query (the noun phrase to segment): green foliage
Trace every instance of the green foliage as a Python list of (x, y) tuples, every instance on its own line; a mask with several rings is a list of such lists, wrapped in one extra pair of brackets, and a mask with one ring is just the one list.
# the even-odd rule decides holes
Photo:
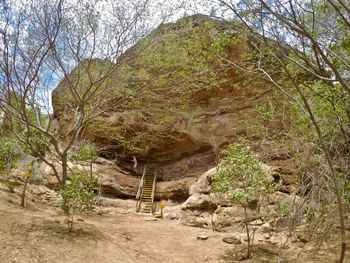
[[(350, 132), (348, 129), (349, 125), (348, 112), (348, 101), (350, 101), (350, 97), (349, 94), (344, 92), (339, 84), (336, 84), (332, 86), (327, 85), (320, 81), (316, 81), (311, 83), (310, 83), (308, 87), (302, 87), (308, 91), (306, 91), (309, 96), (310, 103), (313, 112), (317, 119), (326, 141), (332, 140), (332, 138), (339, 137), (342, 132)], [(336, 145), (338, 147), (341, 140), (337, 140)]]
[(121, 124), (117, 126), (112, 126), (107, 123), (103, 120), (97, 119), (91, 122), (91, 126), (94, 130), (94, 133), (98, 134), (102, 137), (110, 138), (112, 142), (120, 146), (121, 150), (122, 148), (124, 153), (125, 151), (137, 153), (147, 151), (148, 147), (147, 142), (147, 136), (152, 136), (147, 133), (142, 133), (142, 131), (136, 131), (131, 129), (126, 125)]
[(16, 141), (8, 137), (2, 137), (4, 138), (0, 138), (0, 174), (7, 174), (10, 170), (14, 168), (22, 153), (21, 147), (16, 143)]
[(349, 206), (350, 204), (350, 182), (347, 180), (343, 182), (342, 191), (342, 196), (345, 201)]
[(242, 140), (231, 144), (227, 148), (223, 153), (224, 157), (220, 160), (217, 173), (213, 177), (213, 184), (216, 192), (227, 194), (232, 203), (240, 204), (244, 208), (245, 214), (245, 222), (244, 222), (247, 234), (247, 244), (248, 248), (247, 253), (247, 258), (250, 258), (251, 254), (251, 249), (253, 245), (254, 235), (254, 229), (250, 229), (249, 226), (247, 210), (251, 203), (256, 201), (259, 203), (260, 199), (274, 191), (273, 179), (262, 169), (262, 164), (258, 158), (249, 147), (246, 141)]
[(275, 200), (275, 206), (272, 210), (271, 207), (261, 207), (260, 212), (262, 219), (267, 221), (268, 220), (275, 220), (279, 218), (283, 218), (291, 222), (295, 217), (295, 206), (297, 205), (294, 205), (287, 200), (286, 200), (282, 198), (280, 199)]
[(28, 138), (28, 142), (33, 148), (32, 154), (36, 157), (41, 156), (45, 156), (45, 154), (48, 149), (47, 147), (48, 143), (47, 144), (48, 138), (42, 132), (36, 129), (32, 129), (28, 131), (26, 131), (24, 132), (26, 137)]
[[(28, 122), (36, 125), (40, 125), (44, 127), (47, 123), (48, 116), (40, 113), (37, 109), (26, 108), (20, 115), (16, 110), (12, 113), (16, 118), (12, 117), (9, 115), (5, 114), (2, 125), (4, 135), (10, 136), (12, 130), (21, 136), (20, 137), (33, 147), (31, 148), (27, 147), (27, 150), (36, 157), (40, 156), (44, 156), (47, 150), (48, 140), (47, 136), (42, 132), (35, 128), (26, 127), (24, 123), (17, 120), (22, 118), (24, 115), (28, 118)], [(15, 105), (16, 105), (17, 109), (23, 109), (19, 101), (19, 95), (17, 95), (15, 100), (8, 100)], [(22, 149), (26, 148), (25, 144), (21, 144)]]
[(228, 148), (223, 152), (224, 156), (220, 161), (218, 168), (218, 170), (213, 179), (215, 191), (222, 193), (226, 193), (232, 202), (242, 205), (244, 207), (248, 207), (251, 202), (259, 199), (263, 196), (273, 192), (274, 191), (273, 182), (263, 169), (260, 160), (254, 154), (244, 141), (240, 141), (236, 143), (230, 144)]
[(67, 222), (71, 231), (73, 227), (74, 215), (78, 212), (80, 213), (92, 209), (92, 208), (96, 201), (96, 194), (98, 190), (99, 181), (97, 175), (82, 171), (74, 170), (70, 177), (70, 181), (60, 192), (62, 199), (61, 206), (62, 210), (66, 213), (67, 217)]
[(88, 162), (95, 160), (98, 156), (96, 147), (93, 145), (88, 143), (81, 146), (71, 155), (71, 159), (75, 161), (90, 161)]
[(5, 186), (8, 188), (10, 192), (14, 192), (14, 188), (19, 184), (19, 182), (13, 178), (12, 179), (9, 175), (11, 169), (15, 168), (22, 154), (22, 150), (20, 146), (18, 145), (16, 141), (8, 137), (4, 137), (0, 138), (0, 176), (1, 174), (3, 176), (2, 180)]
[(14, 193), (14, 190), (19, 184), (20, 186), (20, 182), (17, 180), (12, 178), (6, 177), (5, 177), (3, 181), (4, 184), (11, 193)]
[(162, 33), (154, 37), (158, 40), (144, 51), (141, 55), (140, 62), (147, 67), (149, 72), (156, 72), (154, 83), (157, 89), (153, 90), (147, 90), (150, 96), (156, 95), (157, 91), (162, 90), (166, 90), (174, 95), (177, 94), (180, 98), (173, 97), (174, 102), (178, 99), (183, 99), (197, 91), (220, 88), (219, 80), (225, 77), (225, 71), (221, 66), (217, 56), (225, 57), (229, 47), (239, 42), (231, 30), (220, 28), (220, 24), (215, 21), (204, 18), (198, 18), (198, 21), (186, 18), (177, 23), (180, 24), (175, 28), (171, 26), (165, 26), (158, 30)]

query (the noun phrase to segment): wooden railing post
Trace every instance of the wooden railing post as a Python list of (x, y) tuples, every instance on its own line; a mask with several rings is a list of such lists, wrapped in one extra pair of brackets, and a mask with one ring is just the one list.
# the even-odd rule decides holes
[(140, 208), (141, 199), (143, 192), (144, 185), (145, 181), (144, 178), (146, 173), (147, 165), (146, 165), (143, 170), (143, 174), (141, 179), (140, 182), (136, 196), (136, 212), (138, 212)]
[(157, 168), (154, 172), (153, 184), (152, 189), (152, 194), (151, 198), (152, 204), (151, 208), (150, 213), (153, 214), (153, 207), (155, 192), (156, 188), (157, 172)]

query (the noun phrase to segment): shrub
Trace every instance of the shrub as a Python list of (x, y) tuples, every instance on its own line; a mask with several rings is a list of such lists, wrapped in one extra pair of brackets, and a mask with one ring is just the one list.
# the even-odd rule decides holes
[(6, 137), (2, 138), (0, 138), (0, 174), (8, 173), (11, 169), (15, 167), (16, 163), (20, 157), (21, 153), (21, 151), (20, 147), (13, 139)]
[(4, 138), (0, 138), (0, 175), (3, 176), (2, 180), (7, 188), (8, 188), (10, 192), (14, 192), (14, 188), (18, 185), (18, 182), (11, 178), (9, 176), (10, 171), (15, 167), (20, 157), (21, 157), (22, 151), (19, 145), (12, 139), (8, 137), (2, 137)]
[(227, 194), (232, 203), (239, 204), (244, 208), (245, 214), (245, 219), (244, 223), (246, 228), (248, 243), (247, 259), (251, 257), (251, 250), (253, 242), (254, 231), (250, 233), (247, 215), (247, 209), (252, 203), (260, 200), (264, 196), (274, 191), (273, 180), (266, 173), (262, 167), (262, 164), (256, 155), (251, 150), (245, 141), (239, 141), (239, 142), (231, 144), (228, 147), (223, 153), (224, 157), (220, 160), (217, 173), (214, 175), (213, 180), (214, 188), (216, 192)]
[(70, 181), (60, 192), (62, 197), (61, 208), (65, 213), (67, 217), (67, 222), (70, 232), (73, 228), (74, 216), (76, 213), (91, 210), (96, 200), (96, 194), (98, 190), (99, 181), (97, 175), (88, 173), (89, 172), (74, 170), (70, 177)]

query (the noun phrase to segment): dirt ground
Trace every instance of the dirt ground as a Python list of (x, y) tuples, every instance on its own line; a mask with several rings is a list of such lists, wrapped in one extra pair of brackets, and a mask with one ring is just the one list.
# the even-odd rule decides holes
[[(75, 229), (72, 233), (68, 233), (65, 221), (65, 217), (53, 208), (43, 203), (29, 201), (26, 208), (20, 208), (18, 194), (9, 194), (4, 188), (0, 187), (0, 263), (47, 263), (96, 263), (161, 263), (165, 262), (176, 263), (186, 263), (207, 262), (211, 263), (230, 262), (236, 262), (236, 256), (245, 248), (245, 241), (240, 245), (231, 245), (223, 242), (222, 238), (228, 235), (227, 233), (220, 233), (207, 229), (184, 226), (177, 221), (156, 219), (149, 215), (130, 213), (124, 213), (117, 211), (101, 215), (95, 214), (87, 216), (77, 217)], [(332, 246), (321, 253), (305, 248), (290, 247), (282, 251), (282, 256), (277, 255), (278, 245), (257, 244), (253, 258), (243, 262), (281, 262), (298, 262), (302, 263), (313, 262), (322, 262), (326, 263), (335, 262), (336, 257), (335, 250)], [(204, 235), (208, 236), (208, 240), (198, 240), (197, 237)], [(237, 229), (238, 233), (243, 234), (243, 230)], [(350, 262), (349, 253), (347, 258)]]

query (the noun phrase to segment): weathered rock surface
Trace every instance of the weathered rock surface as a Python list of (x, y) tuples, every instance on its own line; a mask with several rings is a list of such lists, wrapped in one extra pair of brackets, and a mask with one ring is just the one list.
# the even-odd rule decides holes
[[(140, 178), (133, 176), (128, 173), (124, 171), (123, 172), (119, 171), (114, 168), (107, 169), (103, 168), (99, 172), (102, 176), (101, 190), (103, 195), (110, 195), (116, 197), (120, 197), (135, 198), (140, 182)], [(155, 193), (155, 200), (169, 200), (184, 201), (189, 195), (189, 189), (190, 185), (194, 182), (195, 178), (182, 178), (182, 179), (170, 181), (158, 182)]]
[[(98, 147), (101, 156), (114, 160), (121, 167), (131, 172), (133, 155), (137, 157), (140, 167), (147, 163), (152, 163), (159, 167), (159, 179), (163, 181), (176, 180), (186, 177), (198, 177), (210, 168), (216, 165), (218, 154), (232, 139), (243, 135), (249, 137), (260, 136), (250, 124), (255, 124), (256, 106), (270, 98), (270, 84), (261, 79), (250, 79), (249, 84), (245, 83), (244, 77), (233, 68), (223, 71), (221, 66), (207, 61), (201, 65), (211, 72), (212, 79), (207, 79), (207, 73), (203, 76), (201, 71), (197, 72), (187, 64), (181, 64), (173, 54), (175, 47), (189, 62), (199, 56), (192, 57), (188, 49), (192, 40), (196, 48), (195, 53), (215, 52), (213, 42), (228, 34), (237, 39), (231, 46), (224, 46), (222, 55), (233, 62), (249, 54), (249, 40), (240, 37), (242, 32), (234, 30), (232, 25), (198, 15), (180, 20), (176, 23), (165, 25), (156, 30), (148, 37), (150, 41), (149, 50), (139, 56), (132, 56), (143, 45), (142, 41), (123, 55), (128, 62), (120, 67), (111, 78), (111, 82), (117, 84), (111, 87), (111, 98), (120, 90), (143, 84), (147, 87), (141, 92), (136, 94), (134, 100), (121, 108), (117, 103), (118, 97), (109, 101), (103, 109), (104, 114), (84, 129), (83, 138), (94, 142)], [(58, 129), (64, 136), (68, 136), (71, 125), (69, 114), (74, 108), (74, 101), (65, 96), (64, 81), (53, 91), (53, 107)], [(262, 152), (261, 156), (276, 167), (290, 157), (284, 153), (278, 156), (270, 146), (255, 147), (257, 152)], [(280, 165), (285, 170), (279, 179), (288, 184), (293, 176), (287, 175), (291, 169), (290, 164), (286, 166)], [(271, 131), (280, 129), (279, 124), (266, 122)], [(182, 94), (177, 87), (188, 87), (197, 87)], [(125, 144), (124, 139), (142, 149), (137, 150)], [(170, 59), (176, 60), (167, 69), (163, 64)], [(207, 34), (200, 43), (196, 42), (201, 34)], [(149, 63), (150, 58), (157, 56), (157, 63)], [(184, 73), (190, 76), (176, 75), (177, 70)], [(95, 61), (96, 66), (102, 65), (103, 61)], [(203, 80), (196, 81), (198, 73)], [(178, 43), (176, 47), (171, 46), (174, 42)], [(217, 80), (218, 86), (213, 85)], [(209, 189), (203, 189), (205, 193)], [(164, 79), (167, 74), (171, 75)]]
[(193, 194), (182, 204), (182, 208), (183, 210), (190, 209), (208, 209), (210, 205), (210, 199), (209, 195), (199, 194)]
[(189, 193), (190, 195), (199, 194), (209, 194), (211, 190), (210, 179), (216, 172), (216, 167), (214, 167), (206, 172), (202, 175), (200, 177), (196, 182), (189, 187)]
[(189, 187), (195, 182), (196, 178), (188, 177), (186, 177), (178, 180), (166, 181), (161, 181), (157, 183), (157, 185), (155, 195), (156, 200), (165, 200), (182, 201), (182, 202), (186, 200), (189, 196)]
[(241, 244), (241, 237), (237, 236), (228, 236), (230, 237), (225, 237), (223, 238), (223, 242), (230, 244)]
[[(101, 194), (104, 196), (116, 198), (135, 198), (140, 182), (140, 177), (134, 176), (131, 173), (120, 168), (114, 164), (100, 159), (99, 162), (93, 165), (93, 170), (100, 175), (101, 189)], [(155, 194), (155, 200), (166, 200), (185, 201), (189, 196), (189, 188), (196, 180), (196, 178), (190, 177), (186, 177), (178, 180), (168, 181), (162, 181), (158, 182)], [(57, 188), (57, 181), (53, 174), (51, 168), (46, 165), (42, 165), (41, 170), (44, 175), (44, 184), (50, 188)], [(68, 163), (70, 167), (75, 167), (81, 170), (88, 170), (89, 168), (81, 164)]]
[[(229, 231), (231, 227), (235, 224), (239, 224), (243, 222), (245, 220), (245, 216), (244, 209), (241, 207), (237, 206), (234, 206), (230, 207), (218, 207), (215, 211), (213, 215), (213, 224), (216, 230), (221, 232), (225, 232)], [(247, 217), (249, 221), (252, 221), (258, 218), (259, 216), (257, 212), (249, 209), (247, 209), (247, 213), (248, 213)]]
[[(164, 208), (164, 217), (180, 220), (183, 224), (200, 227), (212, 227), (219, 231), (229, 231), (233, 226), (242, 222), (245, 217), (243, 208), (235, 206), (224, 195), (216, 205), (211, 202), (211, 177), (215, 174), (219, 153), (223, 149), (236, 138), (243, 136), (251, 140), (252, 148), (264, 163), (265, 168), (280, 190), (287, 193), (291, 192), (296, 173), (291, 156), (286, 148), (270, 143), (262, 143), (259, 127), (272, 135), (277, 131), (289, 128), (275, 120), (267, 120), (257, 123), (257, 107), (271, 103), (273, 96), (270, 83), (259, 78), (246, 80), (242, 73), (231, 67), (223, 71), (222, 66), (208, 60), (208, 50), (216, 55), (217, 50), (212, 50), (213, 43), (222, 36), (229, 36), (236, 40), (228, 46), (222, 47), (222, 56), (233, 62), (249, 58), (251, 53), (249, 39), (242, 36), (241, 32), (232, 29), (231, 25), (201, 16), (194, 16), (175, 23), (163, 26), (153, 32), (146, 40), (152, 40), (145, 53), (130, 59), (143, 44), (143, 40), (123, 55), (127, 62), (118, 69), (111, 77), (110, 100), (101, 106), (104, 113), (85, 127), (81, 137), (94, 143), (98, 148), (100, 156), (109, 159), (94, 165), (94, 169), (101, 175), (101, 191), (104, 197), (134, 198), (140, 182), (140, 176), (145, 165), (150, 165), (158, 168), (155, 200), (171, 200), (184, 203), (177, 206)], [(53, 107), (58, 129), (65, 138), (69, 136), (74, 102), (65, 96), (65, 87), (62, 81), (53, 93)], [(142, 91), (134, 94), (131, 100), (122, 107), (117, 103), (125, 90), (130, 94), (130, 90), (141, 85), (146, 86)], [(197, 61), (202, 68), (199, 72), (183, 61), (194, 61), (202, 52), (207, 56), (205, 62)], [(258, 219), (257, 211), (247, 210), (250, 222)], [(194, 43), (196, 57), (190, 57), (189, 43)], [(173, 54), (177, 52), (183, 56), (179, 62)], [(92, 61), (96, 66), (103, 65), (104, 61)], [(133, 168), (135, 157), (138, 165), (136, 169)], [(195, 42), (204, 35), (203, 42)], [(211, 74), (202, 74), (204, 68)], [(274, 209), (276, 200), (269, 205)]]

